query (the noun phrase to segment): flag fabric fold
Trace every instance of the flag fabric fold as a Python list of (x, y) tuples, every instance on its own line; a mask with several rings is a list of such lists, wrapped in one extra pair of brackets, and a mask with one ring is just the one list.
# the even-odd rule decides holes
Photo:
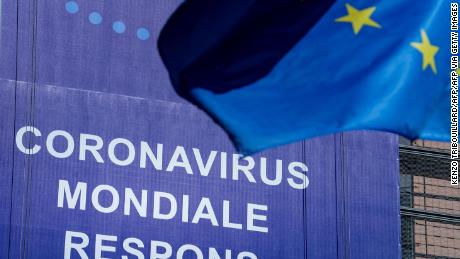
[(161, 32), (158, 44), (160, 54), (170, 74), (172, 83), (179, 94), (201, 107), (224, 128), (242, 153), (249, 154), (274, 146), (312, 137), (343, 131), (367, 129), (394, 132), (412, 139), (419, 138), (444, 141), (450, 140), (450, 51), (449, 47), (450, 29), (450, 3), (446, 1), (372, 1), (244, 0), (218, 1), (202, 0), (188, 0), (182, 4), (169, 20)]

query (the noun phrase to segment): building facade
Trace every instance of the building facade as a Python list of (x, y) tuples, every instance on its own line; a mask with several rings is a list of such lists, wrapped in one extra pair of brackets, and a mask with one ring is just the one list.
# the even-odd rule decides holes
[(449, 143), (443, 143), (419, 140), (412, 143), (401, 141), (400, 154), (400, 161), (401, 183), (400, 189), (401, 195), (401, 204), (402, 252), (403, 258), (438, 258), (447, 259), (460, 258), (460, 188), (450, 184), (450, 160)]

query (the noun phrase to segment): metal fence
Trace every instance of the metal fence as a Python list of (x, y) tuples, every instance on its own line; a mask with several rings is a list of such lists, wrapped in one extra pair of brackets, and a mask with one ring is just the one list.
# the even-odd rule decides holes
[(400, 163), (401, 181), (400, 185), (401, 219), (401, 238), (403, 258), (437, 258), (441, 259), (460, 258), (460, 187), (450, 185), (450, 154), (446, 151), (408, 146), (400, 146)]

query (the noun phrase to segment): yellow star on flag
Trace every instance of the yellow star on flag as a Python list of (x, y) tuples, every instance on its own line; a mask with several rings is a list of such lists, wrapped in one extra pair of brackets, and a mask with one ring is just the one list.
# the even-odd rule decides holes
[(430, 41), (425, 31), (426, 30), (421, 30), (422, 42), (411, 42), (410, 45), (421, 53), (423, 57), (423, 69), (424, 71), (429, 64), (431, 68), (435, 75), (437, 72), (435, 61), (435, 56), (439, 50), (439, 46), (431, 45)]
[(365, 25), (376, 28), (381, 28), (381, 25), (371, 19), (371, 15), (373, 14), (376, 9), (376, 7), (371, 7), (361, 10), (359, 10), (355, 8), (349, 4), (346, 4), (346, 7), (348, 14), (342, 17), (337, 18), (335, 21), (338, 22), (348, 22), (352, 24), (353, 30), (355, 34), (358, 34), (364, 25)]

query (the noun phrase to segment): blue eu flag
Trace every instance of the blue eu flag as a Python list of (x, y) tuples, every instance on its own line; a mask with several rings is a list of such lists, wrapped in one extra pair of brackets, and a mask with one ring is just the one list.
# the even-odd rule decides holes
[(395, 132), (412, 139), (419, 138), (446, 141), (450, 138), (450, 98), (449, 77), (450, 2), (446, 1), (413, 1), (409, 0), (393, 1), (352, 0), (346, 1), (316, 0), (230, 0), (226, 1), (204, 0), (188, 0), (182, 4), (165, 25), (160, 36), (158, 46), (174, 86), (178, 93), (203, 108), (226, 130), (242, 153), (253, 153), (269, 147), (311, 137), (342, 131), (365, 129)]

